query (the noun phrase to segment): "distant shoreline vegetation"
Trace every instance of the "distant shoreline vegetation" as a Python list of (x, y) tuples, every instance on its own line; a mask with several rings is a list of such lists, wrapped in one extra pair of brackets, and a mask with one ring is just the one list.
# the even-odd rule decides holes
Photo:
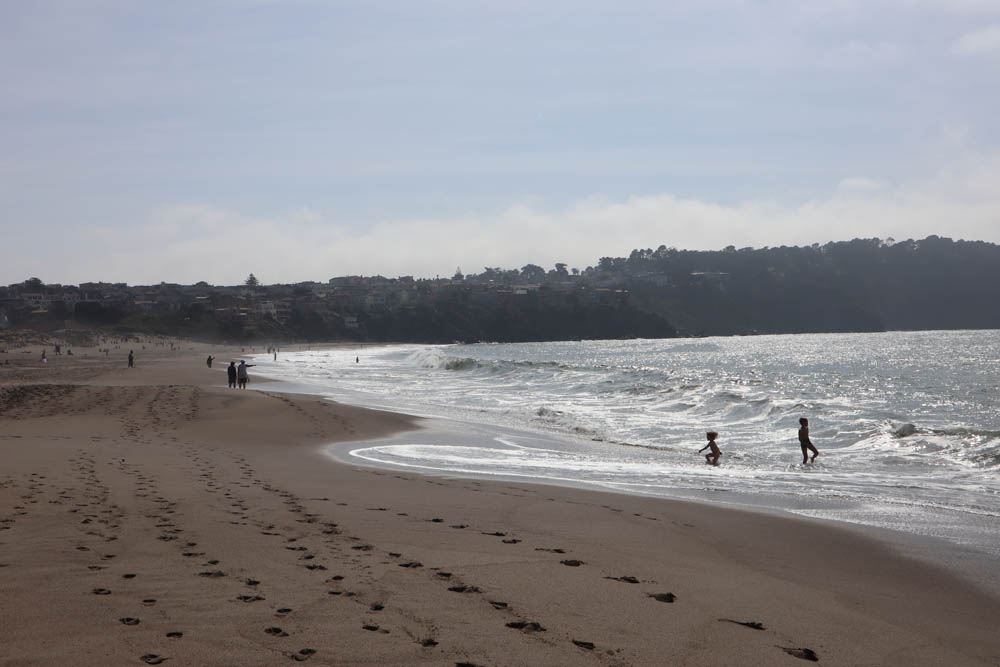
[(150, 334), (235, 342), (307, 340), (337, 340), (367, 342), (509, 342), (777, 333), (866, 332), (889, 330), (1000, 329), (1000, 245), (930, 236), (922, 240), (862, 239), (802, 247), (728, 248), (718, 251), (693, 251), (664, 246), (633, 250), (628, 257), (605, 257), (581, 271), (558, 262), (550, 271), (531, 263), (519, 269), (485, 268), (483, 272), (433, 279), (345, 276), (291, 285), (265, 285), (253, 274), (237, 286), (159, 284), (131, 287), (123, 283), (83, 283), (77, 286), (50, 285), (35, 277), (0, 289), (0, 327), (51, 331), (88, 327), (120, 334)]

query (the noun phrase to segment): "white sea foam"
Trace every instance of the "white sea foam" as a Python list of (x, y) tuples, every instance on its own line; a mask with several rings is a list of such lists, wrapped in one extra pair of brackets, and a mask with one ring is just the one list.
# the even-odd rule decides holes
[[(783, 497), (804, 512), (937, 535), (1000, 555), (1000, 506), (1000, 331), (974, 331), (713, 338), (702, 340), (653, 340), (435, 346), (406, 346), (285, 353), (277, 363), (261, 357), (258, 370), (284, 379), (310, 383), (320, 392), (341, 401), (476, 424), (513, 435), (499, 439), (489, 434), (465, 442), (393, 441), (356, 448), (354, 455), (367, 461), (443, 473), (515, 476), (538, 480), (594, 484), (626, 492), (686, 496), (706, 488), (759, 497)], [(800, 415), (810, 418), (811, 437), (822, 453), (814, 466), (803, 466), (796, 434)], [(697, 453), (707, 430), (717, 430), (724, 455), (720, 467), (707, 466)], [(804, 508), (819, 500), (829, 506)]]

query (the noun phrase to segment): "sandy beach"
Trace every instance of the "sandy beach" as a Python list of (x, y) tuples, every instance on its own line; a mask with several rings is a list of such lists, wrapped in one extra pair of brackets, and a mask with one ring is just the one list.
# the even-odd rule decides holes
[(1000, 665), (1000, 599), (945, 570), (903, 557), (873, 537), (829, 524), (688, 503), (528, 484), (421, 476), (336, 463), (322, 446), (421, 428), (419, 419), (272, 391), (251, 375), (251, 391), (227, 388), (224, 367), (240, 351), (185, 343), (176, 348), (136, 346), (136, 368), (126, 368), (127, 345), (104, 356), (91, 347), (39, 361), (41, 348), (8, 349), (0, 360), (0, 665), (271, 665), (295, 662), (338, 665), (796, 665)]

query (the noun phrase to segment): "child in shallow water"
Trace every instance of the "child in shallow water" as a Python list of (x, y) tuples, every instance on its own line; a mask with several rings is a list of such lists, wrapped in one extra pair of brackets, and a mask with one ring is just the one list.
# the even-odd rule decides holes
[(710, 430), (707, 434), (708, 444), (697, 453), (702, 453), (705, 449), (710, 449), (709, 453), (705, 455), (706, 463), (713, 465), (717, 465), (722, 454), (715, 441), (718, 436), (718, 433)]

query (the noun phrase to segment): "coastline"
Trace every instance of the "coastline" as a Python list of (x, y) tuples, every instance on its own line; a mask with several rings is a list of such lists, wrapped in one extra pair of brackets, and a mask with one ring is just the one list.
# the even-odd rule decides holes
[[(422, 418), (420, 430), (391, 434), (373, 441), (340, 442), (324, 447), (325, 454), (340, 465), (364, 467), (377, 470), (419, 475), (446, 480), (474, 480), (495, 483), (527, 485), (541, 490), (552, 488), (581, 490), (604, 495), (612, 502), (619, 498), (637, 498), (711, 508), (738, 513), (755, 513), (783, 520), (810, 522), (862, 536), (889, 547), (899, 555), (944, 570), (991, 595), (1000, 597), (1000, 560), (992, 554), (939, 537), (847, 520), (829, 516), (829, 510), (841, 508), (841, 504), (828, 500), (815, 500), (792, 496), (768, 496), (717, 489), (706, 489), (668, 496), (662, 494), (623, 490), (577, 479), (549, 478), (542, 479), (501, 473), (491, 474), (470, 470), (448, 470), (388, 463), (358, 455), (368, 449), (405, 443), (486, 444), (485, 437), (494, 438), (499, 430), (494, 426), (482, 427), (440, 418)], [(444, 427), (448, 423), (454, 423), (456, 428)]]
[(800, 664), (812, 652), (825, 664), (995, 664), (1000, 648), (994, 629), (1000, 599), (946, 571), (905, 557), (873, 537), (819, 521), (569, 487), (427, 475), (333, 462), (324, 450), (333, 442), (371, 441), (418, 427), (414, 419), (276, 391), (228, 390), (221, 370), (204, 368), (204, 345), (124, 367), (123, 359), (69, 366), (62, 357), (40, 371), (32, 367), (0, 375), (5, 403), (0, 418), (0, 622), (8, 631), (0, 664), (149, 664), (159, 656), (175, 664), (274, 664), (278, 658), (328, 664), (761, 664)]

